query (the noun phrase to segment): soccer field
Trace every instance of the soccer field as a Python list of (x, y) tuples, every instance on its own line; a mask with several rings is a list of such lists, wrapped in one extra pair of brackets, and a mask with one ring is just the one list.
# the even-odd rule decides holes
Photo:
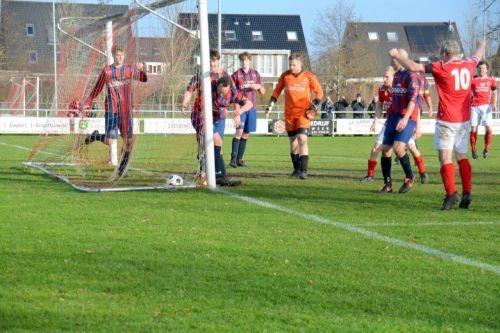
[[(375, 137), (313, 137), (310, 141), (310, 178), (306, 180), (288, 179), (291, 169), (287, 137), (251, 137), (245, 157), (249, 167), (228, 170), (231, 176), (241, 177), (244, 186), (213, 192), (206, 190), (100, 193), (79, 193), (66, 184), (21, 166), (37, 137), (0, 135), (0, 331), (122, 331), (269, 331), (430, 332), (499, 332), (500, 286), (500, 141), (496, 137), (489, 159), (471, 160), (474, 173), (474, 198), (469, 210), (440, 211), (443, 194), (437, 159), (430, 136), (423, 137), (420, 144), (430, 172), (430, 184), (416, 184), (408, 194), (378, 194), (382, 183), (378, 164), (375, 183), (360, 183), (359, 179), (364, 176), (367, 158)], [(400, 166), (392, 166), (397, 189), (403, 176)], [(225, 142), (227, 163), (231, 139), (228, 135)]]

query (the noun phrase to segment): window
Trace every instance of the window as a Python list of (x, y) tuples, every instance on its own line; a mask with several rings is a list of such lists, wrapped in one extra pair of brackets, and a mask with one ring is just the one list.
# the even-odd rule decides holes
[(252, 31), (252, 40), (255, 41), (262, 41), (264, 40), (263, 37), (262, 31)]
[(296, 31), (287, 31), (287, 39), (290, 41), (294, 41), (298, 40), (297, 33)]
[(29, 64), (30, 62), (32, 64), (37, 63), (37, 52), (35, 51), (29, 51)]
[(234, 30), (225, 30), (225, 39), (228, 40), (236, 40), (236, 34)]
[(239, 54), (223, 54), (222, 57), (222, 64), (227, 70), (227, 72), (232, 73), (236, 71), (240, 66), (238, 55)]
[(387, 37), (388, 41), (394, 42), (398, 41), (398, 36), (396, 32), (387, 32)]
[(258, 55), (256, 61), (256, 67), (262, 76), (272, 76), (274, 72), (274, 68), (273, 57), (272, 55)]
[(47, 39), (47, 44), (53, 44), (54, 40), (54, 36), (53, 29), (52, 25), (46, 25)]
[(26, 36), (33, 37), (35, 33), (34, 29), (34, 25), (32, 24), (26, 24)]
[(153, 55), (156, 55), (160, 54), (161, 51), (160, 48), (153, 48)]
[(368, 36), (369, 40), (378, 40), (378, 33), (376, 32), (368, 32)]

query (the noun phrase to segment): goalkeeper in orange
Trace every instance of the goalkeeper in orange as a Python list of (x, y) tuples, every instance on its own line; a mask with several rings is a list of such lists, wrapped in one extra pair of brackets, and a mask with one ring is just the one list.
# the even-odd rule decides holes
[(285, 71), (280, 77), (270, 99), (268, 107), (266, 109), (266, 113), (270, 112), (275, 103), (284, 89), (285, 95), (285, 124), (290, 144), (290, 154), (293, 166), (293, 172), (290, 177), (303, 179), (307, 178), (309, 156), (308, 147), (308, 134), (310, 126), (310, 122), (316, 115), (323, 97), (323, 91), (315, 75), (310, 72), (303, 69), (302, 56), (297, 53), (292, 53), (289, 57), (289, 70)]

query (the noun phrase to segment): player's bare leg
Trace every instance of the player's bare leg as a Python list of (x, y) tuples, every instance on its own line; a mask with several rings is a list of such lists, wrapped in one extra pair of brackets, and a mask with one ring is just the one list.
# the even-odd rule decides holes
[(478, 157), (477, 150), (477, 126), (471, 126), (470, 137), (470, 142), (472, 158), (475, 159), (479, 158)]
[(420, 178), (421, 184), (425, 184), (428, 183), (428, 176), (426, 172), (426, 167), (423, 156), (419, 150), (415, 142), (416, 141), (410, 141), (407, 146), (409, 151), (410, 151), (413, 156), (415, 164), (416, 164), (419, 171)]

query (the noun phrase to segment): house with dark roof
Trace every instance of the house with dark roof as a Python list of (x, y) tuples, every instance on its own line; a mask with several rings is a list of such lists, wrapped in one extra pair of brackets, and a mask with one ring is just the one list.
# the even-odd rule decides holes
[[(252, 64), (258, 70), (265, 81), (272, 82), (284, 71), (288, 69), (288, 57), (291, 53), (298, 52), (304, 55), (308, 64), (308, 53), (300, 16), (296, 15), (265, 15), (235, 14), (222, 14), (221, 43), (221, 58), (223, 67), (231, 73), (240, 67), (238, 56), (241, 52), (248, 51), (252, 56)], [(218, 19), (217, 14), (208, 14), (209, 27), (210, 47), (216, 49), (218, 34)], [(198, 25), (196, 15), (189, 13), (181, 13), (179, 17), (179, 23), (191, 30), (198, 30)]]
[(460, 38), (457, 27), (455, 22), (396, 22), (392, 23), (380, 22), (350, 22), (346, 28), (343, 40), (344, 45), (357, 41), (361, 41), (371, 50), (376, 53), (377, 63), (381, 74), (385, 67), (390, 64), (390, 59), (388, 55), (389, 50), (393, 48), (403, 48), (407, 50), (411, 58), (424, 63), (428, 62), (433, 58), (439, 57), (441, 42), (446, 39), (454, 39), (458, 41), (463, 51), (463, 47)]
[[(0, 19), (0, 42), (3, 46), (7, 57), (6, 69), (13, 70), (24, 70), (39, 73), (53, 73), (53, 25), (52, 6), (51, 2), (4, 0), (2, 4)], [(91, 4), (59, 2), (56, 5), (56, 22), (62, 17), (70, 16), (89, 17), (99, 17), (120, 14), (128, 11), (128, 6), (124, 5)]]

